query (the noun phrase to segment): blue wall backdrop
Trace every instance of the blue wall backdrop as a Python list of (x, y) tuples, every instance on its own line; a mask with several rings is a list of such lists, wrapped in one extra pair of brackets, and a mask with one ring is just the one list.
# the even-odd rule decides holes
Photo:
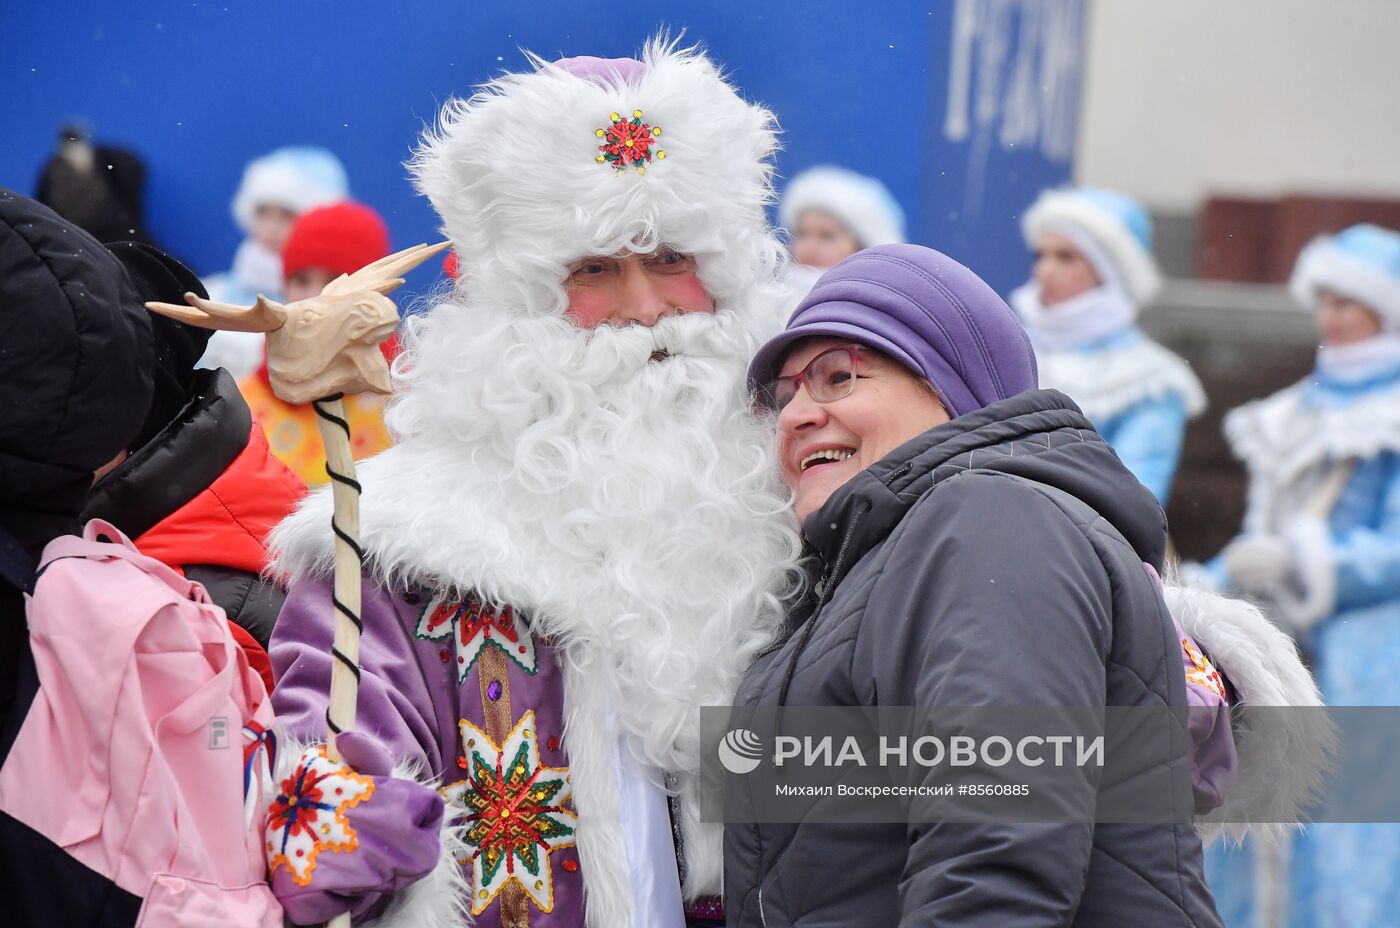
[(546, 55), (630, 56), (648, 36), (664, 26), (706, 44), (748, 96), (777, 111), (785, 134), (779, 169), (786, 178), (815, 163), (838, 163), (882, 178), (906, 208), (912, 237), (965, 261), (1004, 293), (1027, 273), (1015, 218), (1041, 187), (1065, 182), (1071, 173), (1079, 103), (1085, 0), (866, 0), (714, 0), (666, 3), (618, 0), (605, 4), (535, 0), (493, 3), (342, 0), (211, 0), (49, 3), (15, 0), (0, 5), (0, 32), (8, 41), (0, 64), (0, 183), (31, 195), (62, 121), (81, 118), (99, 142), (127, 146), (145, 158), (149, 168), (147, 220), (156, 238), (205, 274), (226, 268), (240, 237), (228, 209), (246, 161), (282, 144), (323, 144), (344, 160), (355, 197), (385, 213), (397, 246), (434, 237), (435, 214), (408, 186), (402, 163), (441, 102), (502, 69), (522, 67), (521, 47)]

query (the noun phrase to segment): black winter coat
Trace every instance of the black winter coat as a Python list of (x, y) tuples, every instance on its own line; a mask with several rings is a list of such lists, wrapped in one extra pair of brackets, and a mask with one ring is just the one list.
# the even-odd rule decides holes
[[(829, 599), (779, 647), (756, 660), (739, 689), (736, 706), (776, 705), (791, 666), (787, 706), (1186, 706), (1185, 682), (1171, 616), (1142, 564), (1161, 566), (1166, 538), (1165, 517), (1151, 494), (1136, 481), (1070, 400), (1054, 391), (1030, 391), (932, 429), (854, 477), (804, 522), (808, 538), (828, 567), (822, 586)], [(857, 926), (1070, 926), (1217, 927), (1221, 925), (1203, 875), (1201, 844), (1191, 824), (829, 824), (810, 821), (796, 824), (729, 824), (725, 836), (726, 901), (729, 926), (829, 928)], [(1187, 762), (1184, 754), (1163, 749), (1163, 769)]]
[[(0, 766), (5, 761), (39, 687), (25, 620), (23, 593), (30, 589), (43, 546), (58, 536), (77, 532), (94, 471), (118, 454), (137, 433), (151, 403), (153, 353), (151, 320), (117, 259), (86, 232), (39, 204), (0, 186)], [(141, 901), (8, 814), (0, 813), (0, 924), (7, 926), (121, 926), (134, 924)]]

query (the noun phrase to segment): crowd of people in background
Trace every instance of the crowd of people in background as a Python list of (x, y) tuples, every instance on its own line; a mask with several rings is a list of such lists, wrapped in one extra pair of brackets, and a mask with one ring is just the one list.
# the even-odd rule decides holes
[[(1162, 523), (1189, 423), (1209, 401), (1189, 362), (1151, 339), (1138, 323), (1161, 286), (1148, 211), (1124, 193), (1085, 186), (1048, 190), (1025, 207), (1020, 230), (1031, 253), (1026, 282), (1003, 299), (957, 262), (953, 298), (928, 289), (950, 260), (910, 241), (903, 209), (880, 180), (828, 165), (797, 174), (782, 191), (776, 216), (791, 254), (751, 288), (782, 293), (789, 329), (761, 349), (748, 378), (776, 418), (783, 449), (825, 434), (822, 491), (804, 502), (811, 460), (780, 461), (797, 497), (797, 522), (835, 498), (842, 517), (807, 540), (834, 569), (816, 607), (837, 629), (876, 601), (892, 615), (918, 602), (1007, 620), (1037, 608), (1080, 609), (1053, 569), (1034, 579), (1035, 602), (1009, 603), (968, 588), (978, 557), (1035, 559), (1039, 550), (1074, 550), (1080, 568), (1128, 591), (1101, 604), (1106, 628), (1155, 609), (1162, 571), (1258, 604), (1306, 653), (1328, 705), (1400, 705), (1400, 232), (1363, 224), (1318, 237), (1298, 257), (1289, 292), (1318, 322), (1316, 368), (1298, 384), (1228, 413), (1225, 435), (1248, 474), (1247, 515), (1238, 535), (1209, 563), (1176, 565)], [(231, 204), (244, 238), (225, 272), (202, 279), (152, 243), (139, 218), (140, 170), (123, 188), (92, 178), (93, 146), (70, 128), (35, 197), (1, 191), (0, 292), (7, 294), (0, 365), (0, 566), (4, 566), (0, 755), (35, 749), (33, 731), (19, 729), (43, 675), (76, 640), (26, 643), (25, 605), (56, 560), (49, 543), (71, 537), (67, 559), (127, 558), (177, 603), (220, 606), (238, 656), (228, 665), (266, 690), (320, 686), (325, 643), (302, 631), (272, 643), (279, 615), (314, 613), (331, 594), (308, 560), (288, 601), (287, 576), (269, 572), (269, 536), (327, 476), (313, 411), (274, 395), (262, 334), (204, 331), (145, 311), (144, 302), (183, 303), (185, 292), (233, 306), (299, 301), (394, 250), (383, 218), (358, 201), (339, 159), (318, 147), (282, 147), (249, 164)], [(1292, 924), (1386, 925), (1400, 907), (1400, 825), (1321, 825), (1282, 840), (1208, 849), (1204, 871), (1183, 873), (1151, 863), (1177, 838), (1098, 834), (1078, 859), (1044, 843), (1002, 848), (1033, 870), (1083, 869), (1101, 853), (1131, 861), (1150, 886), (1175, 885), (1170, 909), (1208, 925), (1211, 892), (1225, 925), (1246, 928), (1282, 898)], [(457, 724), (438, 732), (434, 697), (404, 669), (438, 661), (438, 627), (417, 624), (423, 596), (456, 615), (484, 605), (418, 588), (391, 571), (365, 587), (376, 622), (406, 629), (392, 652), (368, 650), (370, 703), (426, 766), (457, 761)], [(724, 314), (734, 296), (702, 289), (680, 241), (665, 240), (653, 255), (561, 253), (568, 294), (591, 290), (620, 306), (642, 281), (672, 301), (657, 316), (600, 316), (580, 325), (677, 326), (655, 355), (719, 337), (662, 317), (690, 309)], [(854, 692), (873, 682), (906, 699), (972, 704), (1011, 647), (987, 635), (897, 642), (902, 629), (867, 654), (852, 631)], [(947, 509), (907, 512), (860, 482), (868, 470), (897, 494), (957, 456), (960, 433), (998, 423), (1001, 455), (1084, 428), (1103, 438), (1062, 450), (1061, 477), (1025, 458), (1030, 478), (983, 477), (984, 495), (941, 496)], [(1026, 698), (1094, 699), (1075, 688), (1107, 665), (1109, 691), (1136, 687), (1229, 710), (1242, 693), (1160, 672), (1160, 647), (1125, 667), (1092, 648), (1039, 659), (1015, 674)], [(822, 872), (841, 838), (808, 830), (789, 843), (757, 828), (726, 843), (745, 875), (727, 884), (731, 923), (771, 871)], [(833, 682), (803, 669), (832, 657), (800, 635), (735, 672), (741, 701), (822, 704)], [(584, 669), (544, 646), (479, 678), (481, 694), (510, 677), (521, 694)], [(370, 460), (394, 445), (380, 397), (346, 398), (355, 458)], [(224, 689), (241, 708), (227, 735), (256, 760), (271, 713), (250, 682)], [(375, 888), (351, 899), (356, 912), (368, 912), (433, 869), (436, 857), (383, 863)], [(276, 886), (280, 903), (308, 920), (327, 917), (350, 898), (334, 889), (311, 894), (290, 866)], [(1104, 515), (1131, 542), (1105, 567), (1060, 510)], [(890, 896), (906, 857), (901, 835), (875, 833), (861, 859)], [(869, 425), (879, 408), (828, 417), (828, 406), (866, 377), (907, 420)], [(404, 789), (403, 842), (441, 826), (435, 792)], [(878, 538), (855, 530), (869, 510), (898, 544), (850, 574), (845, 532), (869, 548)], [(87, 862), (120, 852), (95, 839), (101, 809), (61, 833)], [(353, 743), (349, 750), (386, 800), (393, 795), (387, 758)], [(1122, 911), (1133, 891), (1096, 869), (1092, 909)], [(77, 890), (134, 912), (145, 896), (101, 879)], [(869, 901), (837, 891), (822, 903), (835, 923), (856, 924)], [(1210, 663), (1211, 632), (1187, 629), (1186, 678)], [(665, 804), (637, 777), (637, 803), (659, 803), (638, 827), (670, 831)], [(252, 891), (237, 903), (254, 924), (273, 924), (274, 902)], [(0, 791), (6, 809), (36, 774), (9, 763)], [(397, 420), (421, 450), (430, 411), (411, 406)], [(285, 710), (310, 735), (325, 708), (309, 697)], [(101, 725), (102, 707), (49, 706), (53, 718)], [(995, 530), (1009, 507), (1038, 513), (1024, 535)], [(548, 77), (608, 84), (590, 58)], [(69, 885), (59, 854), (35, 863), (38, 881)], [(130, 591), (127, 606), (156, 595), (114, 569), (104, 581)], [(431, 150), (415, 167), (422, 175), (466, 169)], [(450, 358), (425, 351), (407, 360), (443, 378)], [(890, 560), (906, 585), (861, 587)], [(540, 372), (510, 374), (556, 399), (565, 395)], [(449, 299), (468, 301), (486, 285), (469, 274)], [(568, 336), (544, 326), (534, 336), (573, 352)], [(565, 464), (540, 451), (540, 481)], [(791, 917), (810, 903), (769, 897)], [(948, 889), (924, 870), (929, 901)], [(410, 556), (381, 536), (382, 558)], [(582, 905), (581, 889), (564, 889), (562, 905)], [(985, 664), (947, 662), (985, 649)], [(487, 728), (499, 696), (482, 696)], [(443, 647), (444, 681), (460, 683)], [(505, 403), (485, 385), (484, 411)], [(648, 68), (685, 68), (659, 55)], [(82, 544), (116, 543), (121, 557)], [(959, 305), (977, 320), (960, 332)], [(542, 755), (563, 763), (556, 738)], [(187, 783), (181, 810), (199, 805)], [(986, 368), (963, 362), (983, 350)]]

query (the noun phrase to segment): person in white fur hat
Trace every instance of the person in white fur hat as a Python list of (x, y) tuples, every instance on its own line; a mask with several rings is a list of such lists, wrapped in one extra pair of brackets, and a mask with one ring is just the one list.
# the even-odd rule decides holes
[[(295, 772), (282, 781), (286, 801), (267, 837), (274, 889), (295, 922), (312, 923), (346, 909), (384, 924), (624, 928), (675, 928), (719, 910), (722, 829), (698, 819), (699, 707), (729, 704), (740, 673), (777, 630), (800, 548), (763, 425), (746, 395), (745, 368), (754, 348), (779, 326), (781, 245), (766, 224), (775, 142), (773, 115), (743, 100), (703, 53), (655, 40), (639, 59), (571, 58), (504, 75), (446, 106), (410, 164), (416, 186), (435, 206), (459, 257), (456, 290), (406, 325), (387, 422), (398, 444), (359, 466), (366, 573), (357, 730), (338, 739), (350, 769), (335, 774), (361, 801), (334, 809), (354, 834), (303, 832), (296, 810), (318, 808)], [(330, 495), (316, 492), (273, 535), (276, 563), (294, 582), (269, 650), (276, 668), (278, 721), (303, 742), (324, 738), (332, 633)], [(303, 774), (318, 762), (294, 748), (284, 752)]]
[[(231, 206), (233, 217), (246, 236), (235, 252), (232, 268), (203, 280), (211, 300), (239, 305), (253, 305), (260, 293), (278, 301), (282, 298), (283, 278), (281, 252), (296, 217), (309, 210), (337, 203), (349, 197), (348, 179), (340, 160), (326, 149), (310, 146), (286, 146), (253, 160), (247, 166)], [(236, 381), (253, 374), (262, 363), (264, 336), (260, 333), (220, 332), (213, 333), (199, 367), (228, 369)]]
[(1206, 398), (1198, 379), (1183, 359), (1151, 340), (1136, 324), (1139, 308), (1160, 289), (1160, 276), (1151, 255), (1151, 220), (1140, 204), (1115, 191), (1082, 187), (1045, 191), (1026, 212), (1021, 223), (1025, 239), (1034, 254), (1031, 280), (1011, 294), (1010, 302), (1026, 326), (1036, 350), (1042, 387), (1061, 390), (1076, 402), (1130, 470), (1165, 505), (1180, 457), (1187, 422), (1205, 410)]
[(799, 173), (786, 188), (779, 207), (779, 222), (788, 231), (793, 262), (785, 275), (799, 299), (809, 291), (821, 273), (858, 251), (879, 245), (903, 243), (905, 239), (905, 219), (903, 210), (885, 185), (878, 179), (835, 166), (818, 166)]
[[(1312, 652), (1318, 684), (1328, 705), (1400, 705), (1400, 233), (1368, 224), (1314, 239), (1300, 254), (1290, 284), (1295, 300), (1316, 313), (1320, 339), (1315, 370), (1297, 384), (1227, 414), (1225, 435), (1249, 475), (1244, 531), (1207, 568), (1219, 586), (1264, 601)], [(1315, 825), (1293, 844), (1291, 869), (1273, 882), (1288, 887), (1286, 901), (1294, 925), (1334, 924), (1365, 928), (1393, 925), (1400, 906), (1400, 825)], [(1211, 861), (1234, 893), (1222, 893), (1222, 911), (1256, 912), (1265, 902), (1250, 892), (1250, 880), (1223, 876), (1245, 866), (1240, 860)], [(1390, 754), (1390, 765), (1400, 764), (1399, 752)]]

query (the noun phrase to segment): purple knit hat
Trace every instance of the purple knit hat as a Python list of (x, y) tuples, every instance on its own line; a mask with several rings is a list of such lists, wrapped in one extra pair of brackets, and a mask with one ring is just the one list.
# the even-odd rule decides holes
[(749, 369), (749, 384), (755, 388), (773, 379), (796, 341), (813, 336), (845, 337), (883, 352), (932, 384), (952, 416), (960, 416), (1037, 386), (1036, 360), (1024, 329), (1007, 304), (970, 269), (933, 249), (909, 243), (872, 247), (847, 258), (825, 273), (791, 316), (786, 329), (759, 349)]

